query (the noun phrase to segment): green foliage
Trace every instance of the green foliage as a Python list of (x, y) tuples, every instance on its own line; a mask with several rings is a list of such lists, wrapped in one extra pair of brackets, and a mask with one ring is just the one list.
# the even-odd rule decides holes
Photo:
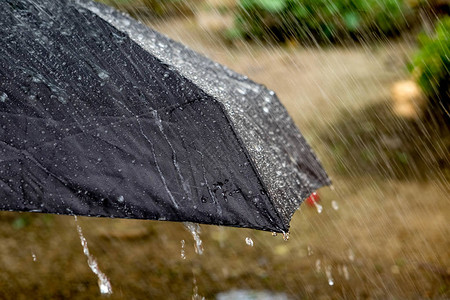
[(419, 35), (420, 48), (414, 56), (410, 68), (411, 72), (424, 92), (435, 104), (438, 103), (448, 111), (450, 102), (450, 93), (449, 88), (450, 74), (450, 17), (447, 16), (438, 21), (435, 32), (431, 37), (424, 34)]
[(19, 216), (21, 217), (17, 217), (13, 222), (12, 225), (14, 229), (21, 229), (29, 225), (30, 223), (30, 219), (26, 216)]
[(303, 42), (335, 42), (347, 38), (356, 38), (362, 36), (370, 36), (374, 34), (383, 35), (394, 35), (408, 25), (407, 19), (412, 15), (412, 10), (404, 0), (240, 0), (235, 23), (234, 33), (241, 32), (240, 36), (255, 39), (282, 41), (292, 39), (296, 39)]

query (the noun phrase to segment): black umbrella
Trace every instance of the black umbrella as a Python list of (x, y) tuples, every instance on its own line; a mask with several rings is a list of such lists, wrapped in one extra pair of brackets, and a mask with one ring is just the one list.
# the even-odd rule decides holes
[(110, 217), (185, 221), (251, 228), (287, 233), (292, 215), (304, 199), (320, 186), (330, 184), (327, 175), (273, 92), (175, 42), (111, 8), (89, 1), (7, 0), (0, 3), (0, 209), (5, 210)]

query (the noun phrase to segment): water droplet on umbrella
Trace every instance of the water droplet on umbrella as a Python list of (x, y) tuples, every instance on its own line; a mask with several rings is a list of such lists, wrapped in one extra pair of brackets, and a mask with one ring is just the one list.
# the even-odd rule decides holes
[(109, 78), (109, 74), (104, 71), (100, 71), (98, 74), (98, 75), (101, 79), (105, 80)]
[(118, 202), (123, 203), (124, 201), (124, 196), (120, 195), (117, 199)]
[(4, 93), (0, 94), (0, 102), (4, 102), (8, 99), (8, 95), (7, 94), (3, 92)]

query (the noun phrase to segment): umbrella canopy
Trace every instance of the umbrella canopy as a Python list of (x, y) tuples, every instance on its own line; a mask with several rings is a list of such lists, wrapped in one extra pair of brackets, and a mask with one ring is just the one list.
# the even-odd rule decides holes
[(216, 63), (154, 31), (112, 8), (88, 1), (10, 0), (0, 2), (0, 207), (4, 210), (193, 222), (252, 228), (287, 233), (292, 215), (304, 199), (321, 186), (329, 184), (327, 175), (282, 105), (272, 91)]

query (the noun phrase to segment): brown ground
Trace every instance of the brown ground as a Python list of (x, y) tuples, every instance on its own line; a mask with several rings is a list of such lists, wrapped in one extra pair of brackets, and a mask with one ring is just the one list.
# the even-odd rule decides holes
[[(101, 269), (110, 278), (114, 292), (112, 299), (188, 299), (193, 296), (196, 279), (199, 294), (211, 300), (218, 292), (234, 289), (268, 290), (286, 292), (292, 299), (370, 299), (450, 299), (450, 245), (448, 219), (450, 215), (449, 197), (448, 146), (448, 126), (400, 120), (391, 114), (389, 100), (389, 89), (393, 81), (406, 78), (404, 63), (412, 49), (405, 42), (348, 49), (323, 49), (275, 48), (244, 44), (227, 47), (214, 36), (200, 29), (192, 19), (154, 24), (159, 30), (239, 72), (275, 90), (323, 162), (334, 182), (334, 191), (327, 189), (321, 190), (323, 212), (304, 206), (294, 215), (290, 240), (286, 242), (265, 232), (202, 225), (202, 235), (205, 252), (202, 256), (195, 254), (193, 239), (181, 224), (164, 222), (79, 218), (91, 251), (97, 258)], [(87, 299), (100, 297), (96, 277), (89, 269), (79, 241), (73, 217), (3, 212), (0, 217), (0, 299)], [(186, 241), (186, 260), (180, 259), (181, 239)], [(328, 285), (326, 270), (330, 271), (335, 285)], [(254, 248), (245, 244), (245, 237), (253, 238)], [(332, 200), (338, 204), (338, 211), (332, 208)]]

